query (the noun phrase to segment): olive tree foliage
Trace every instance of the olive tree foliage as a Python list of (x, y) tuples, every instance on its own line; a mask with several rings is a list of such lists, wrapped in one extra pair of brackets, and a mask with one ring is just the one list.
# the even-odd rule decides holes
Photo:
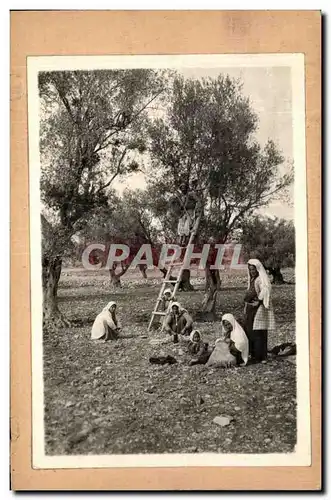
[(242, 224), (241, 229), (242, 234), (240, 240), (243, 246), (244, 252), (246, 259), (253, 258), (258, 258), (271, 275), (275, 284), (282, 284), (285, 282), (281, 270), (285, 267), (295, 267), (295, 229), (293, 221), (289, 220), (267, 217), (255, 216), (245, 220)]
[[(61, 265), (63, 253), (70, 243), (71, 237), (84, 226), (93, 212), (101, 207), (107, 207), (109, 200), (109, 191), (115, 179), (132, 173), (143, 167), (145, 147), (144, 132), (148, 108), (152, 102), (160, 98), (167, 81), (163, 73), (142, 69), (133, 70), (70, 71), (39, 72), (40, 121), (41, 198), (46, 210), (54, 215), (52, 222), (43, 219), (42, 228), (50, 224), (55, 235), (43, 248), (48, 250), (43, 252), (44, 318), (61, 325), (63, 321), (63, 317), (58, 309), (56, 292), (60, 271), (54, 276), (54, 262), (57, 261), (57, 269), (61, 270)], [(49, 231), (44, 231), (43, 240), (47, 238)]]

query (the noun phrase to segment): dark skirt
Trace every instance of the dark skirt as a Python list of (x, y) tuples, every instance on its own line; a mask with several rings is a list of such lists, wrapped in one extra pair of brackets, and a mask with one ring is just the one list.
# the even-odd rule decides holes
[(252, 330), (250, 337), (250, 346), (251, 344), (250, 352), (252, 361), (259, 362), (263, 361), (267, 359), (268, 334), (267, 330)]
[(98, 340), (108, 340), (106, 341), (113, 340), (117, 340), (119, 336), (119, 334), (118, 330), (115, 330), (107, 326), (107, 333), (106, 333)]
[(199, 364), (206, 364), (209, 359), (211, 352), (205, 351), (207, 352), (202, 353), (199, 357), (190, 361), (190, 366), (196, 365)]
[(243, 358), (242, 360), (241, 352), (236, 348), (234, 344), (233, 343), (230, 347), (230, 352), (236, 359), (237, 365), (240, 365), (244, 363)]
[(245, 328), (249, 343), (249, 352), (251, 356), (252, 361), (259, 362), (266, 360), (267, 357), (268, 334), (267, 330), (254, 330), (253, 328), (255, 316), (259, 307), (254, 307), (249, 304), (246, 305), (245, 322)]

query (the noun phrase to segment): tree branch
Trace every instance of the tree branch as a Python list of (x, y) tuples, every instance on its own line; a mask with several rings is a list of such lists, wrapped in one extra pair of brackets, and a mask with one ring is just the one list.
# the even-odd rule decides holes
[(116, 171), (107, 183), (99, 188), (96, 192), (96, 194), (100, 192), (110, 186), (110, 185), (114, 180), (120, 173), (121, 167), (121, 165), (128, 150), (128, 148), (125, 148), (119, 160)]

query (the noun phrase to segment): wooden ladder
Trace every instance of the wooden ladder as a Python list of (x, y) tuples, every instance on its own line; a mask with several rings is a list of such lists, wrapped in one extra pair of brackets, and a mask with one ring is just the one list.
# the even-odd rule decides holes
[[(148, 328), (149, 332), (156, 317), (161, 317), (167, 315), (170, 309), (172, 301), (169, 302), (168, 307), (166, 311), (159, 311), (158, 309), (162, 300), (165, 288), (170, 284), (174, 286), (173, 293), (173, 297), (175, 297), (181, 282), (182, 277), (186, 264), (187, 252), (195, 237), (200, 223), (201, 217), (201, 213), (197, 218), (191, 231), (189, 240), (186, 247), (180, 247), (185, 249), (184, 259), (179, 263), (170, 263), (165, 276), (153, 311), (151, 317)], [(180, 266), (180, 270), (175, 280), (171, 280), (171, 272), (173, 268)], [(163, 322), (162, 324), (161, 331), (163, 330)]]

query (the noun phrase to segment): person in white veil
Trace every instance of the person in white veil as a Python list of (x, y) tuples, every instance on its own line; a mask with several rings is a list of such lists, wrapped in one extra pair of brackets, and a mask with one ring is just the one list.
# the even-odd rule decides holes
[(249, 350), (249, 344), (247, 336), (243, 329), (240, 325), (236, 320), (232, 314), (224, 314), (222, 317), (222, 325), (223, 333), (224, 337), (230, 339), (230, 352), (236, 359), (238, 365), (246, 365), (248, 360)]
[(193, 326), (193, 320), (191, 316), (186, 309), (183, 308), (180, 303), (173, 301), (175, 302), (171, 302), (171, 306), (164, 320), (164, 331), (169, 334), (173, 336), (173, 342), (178, 344), (179, 340), (178, 335), (188, 335), (192, 332)]
[(244, 300), (245, 304), (244, 310), (245, 316), (245, 326), (249, 341), (249, 348), (252, 360), (256, 362), (266, 362), (267, 358), (268, 338), (268, 332), (275, 330), (275, 322), (271, 299), (272, 287), (265, 269), (261, 262), (257, 259), (250, 259), (247, 264), (248, 268), (248, 285)]
[(107, 305), (97, 316), (93, 324), (91, 334), (91, 339), (96, 340), (102, 340), (106, 341), (111, 340), (115, 340), (118, 338), (118, 334), (120, 330), (116, 316), (116, 302), (112, 301), (107, 304)]
[(167, 312), (169, 306), (172, 301), (175, 301), (175, 299), (173, 295), (173, 290), (170, 288), (166, 288), (163, 293), (162, 297), (161, 298), (161, 303), (162, 311), (166, 311)]

